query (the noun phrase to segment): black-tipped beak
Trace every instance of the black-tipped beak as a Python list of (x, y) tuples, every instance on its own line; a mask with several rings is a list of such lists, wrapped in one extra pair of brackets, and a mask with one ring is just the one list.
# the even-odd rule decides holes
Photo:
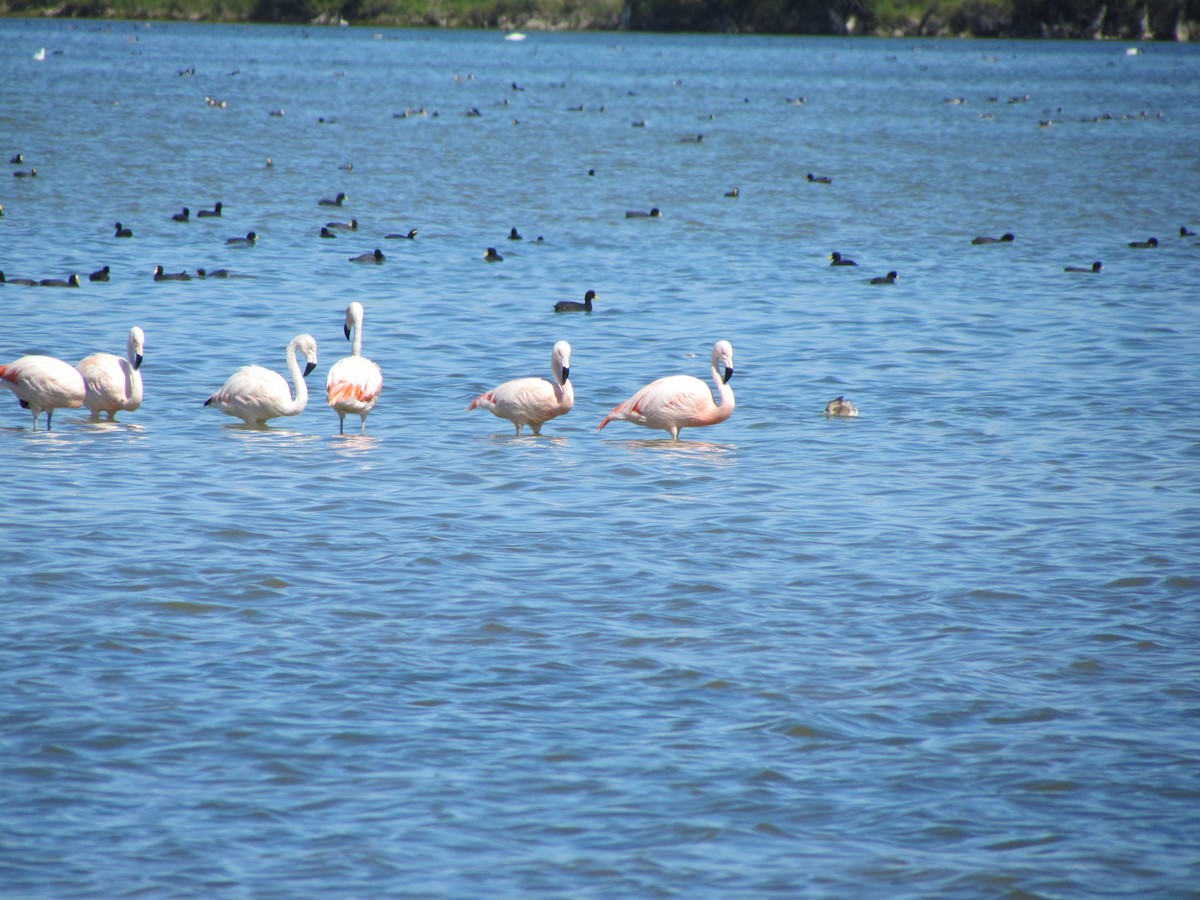
[(316, 366), (316, 362), (308, 362), (304, 371), (303, 376), (306, 378)]
[(733, 367), (727, 367), (723, 379), (723, 383), (728, 383), (731, 379), (733, 377), (734, 371)]
[(134, 361), (134, 369), (138, 371), (143, 360), (143, 354), (136, 354)]
[(569, 376), (569, 371), (570, 371), (569, 367), (563, 367), (562, 372), (562, 377), (564, 384), (568, 380)]
[(344, 326), (344, 335), (347, 340), (349, 340), (351, 335), (351, 328), (348, 324)]

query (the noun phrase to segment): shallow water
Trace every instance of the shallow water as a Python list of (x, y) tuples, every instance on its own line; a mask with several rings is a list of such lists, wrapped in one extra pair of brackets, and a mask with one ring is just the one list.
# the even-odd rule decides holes
[[(0, 409), (8, 551), (3, 566), (0, 878), (11, 896), (953, 896), (1191, 895), (1200, 876), (1198, 722), (1200, 287), (1197, 200), (1200, 54), (1194, 46), (1034, 43), (536, 34), (517, 44), (495, 34), (0, 20), (0, 134), (40, 175), (3, 185), (0, 266), (8, 276), (59, 277), (111, 265), (113, 280), (74, 291), (3, 286), (3, 357), (120, 352), (131, 324), (146, 330), (144, 406), (108, 426), (63, 409), (47, 434), (9, 396)], [(650, 379), (677, 372), (702, 377), (715, 339), (734, 344), (737, 410), (726, 424), (669, 438), (602, 416)], [(307, 411), (255, 431), (200, 405), (239, 364), (283, 368), (286, 341), (305, 330), (321, 344)], [(534, 438), (466, 403), (508, 377), (549, 374), (550, 347), (570, 340), (576, 407)], [(326, 368), (349, 350), (340, 329), (349, 300), (365, 304), (364, 352), (382, 365), (386, 388), (362, 435), (341, 436), (322, 395)], [(154, 268), (227, 268), (246, 278), (155, 284)], [(554, 315), (553, 303), (598, 291), (593, 315)], [(860, 408), (858, 420), (825, 420), (824, 403), (843, 393)], [(178, 225), (170, 214), (220, 201), (225, 215)], [(321, 241), (321, 224), (355, 217), (360, 231)], [(1008, 231), (1015, 243), (973, 247), (971, 237)], [(223, 240), (254, 229), (258, 246), (234, 251)], [(380, 267), (346, 261), (378, 246), (388, 257)], [(341, 190), (350, 198), (341, 210), (316, 205)], [(1151, 252), (1125, 246), (1153, 234), (1163, 243)], [(1100, 276), (1064, 274), (1100, 258)], [(860, 266), (829, 267), (835, 248)], [(625, 219), (657, 205), (662, 219)], [(892, 287), (866, 280), (898, 269)]]

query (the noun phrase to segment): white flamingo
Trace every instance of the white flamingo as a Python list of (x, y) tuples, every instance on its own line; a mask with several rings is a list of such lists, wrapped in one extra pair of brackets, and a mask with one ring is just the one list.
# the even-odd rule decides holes
[[(308, 394), (305, 378), (317, 364), (317, 343), (311, 335), (299, 334), (289, 342), (286, 353), (288, 370), (295, 386), (295, 399), (285, 379), (276, 372), (256, 365), (243, 366), (234, 372), (221, 389), (206, 400), (204, 406), (214, 405), (225, 414), (242, 419), (248, 425), (264, 425), (270, 418), (298, 415), (307, 406)], [(298, 351), (303, 353), (308, 362), (302, 373), (296, 358)]]
[(380, 367), (373, 361), (362, 356), (362, 327), (364, 312), (363, 306), (356, 300), (347, 306), (344, 333), (348, 340), (353, 333), (351, 355), (338, 360), (328, 371), (326, 390), (327, 403), (339, 414), (339, 434), (344, 434), (344, 418), (346, 414), (358, 414), (361, 420), (360, 435), (365, 431), (365, 420), (375, 405), (382, 390), (383, 382)]
[(127, 341), (127, 353), (125, 358), (102, 352), (91, 354), (80, 361), (75, 368), (83, 377), (85, 388), (84, 404), (91, 412), (92, 420), (99, 420), (101, 412), (106, 412), (110, 421), (114, 419), (117, 412), (122, 410), (133, 411), (139, 408), (143, 397), (143, 385), (139, 368), (143, 360), (144, 344), (144, 333), (140, 327), (134, 326), (129, 331)]
[(524, 425), (529, 425), (534, 434), (539, 435), (544, 422), (569, 412), (574, 402), (574, 390), (569, 378), (571, 348), (567, 341), (559, 341), (553, 347), (551, 361), (553, 382), (534, 377), (516, 379), (506, 382), (474, 399), (466, 409), (482, 408), (513, 423), (519, 436)]
[[(722, 422), (731, 417), (735, 407), (735, 396), (728, 383), (733, 374), (733, 349), (729, 342), (721, 340), (714, 345), (711, 360), (712, 379), (719, 395), (720, 404), (715, 403), (709, 388), (697, 378), (687, 375), (668, 376), (650, 383), (610, 412), (597, 428), (602, 429), (612, 420), (619, 419), (653, 429), (664, 429), (677, 441), (681, 428), (707, 426)], [(719, 369), (722, 365), (725, 369), (724, 376)]]
[(78, 408), (82, 406), (85, 395), (84, 378), (68, 363), (57, 358), (41, 355), (26, 355), (6, 365), (0, 365), (0, 385), (12, 391), (17, 397), (22, 408), (31, 409), (33, 416), (33, 431), (37, 431), (37, 421), (42, 412), (46, 412), (46, 430), (51, 430), (51, 420), (54, 410), (61, 408)]

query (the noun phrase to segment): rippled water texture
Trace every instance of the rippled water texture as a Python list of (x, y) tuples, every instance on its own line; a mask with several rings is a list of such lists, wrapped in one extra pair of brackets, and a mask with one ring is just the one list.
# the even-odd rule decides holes
[[(70, 290), (0, 286), (0, 357), (121, 352), (131, 324), (145, 329), (145, 404), (108, 426), (63, 409), (48, 434), (0, 393), (0, 480), (6, 521), (0, 635), (0, 880), (8, 897), (790, 897), (1193, 896), (1200, 879), (1200, 570), (1200, 247), (1178, 229), (1200, 230), (1200, 55), (1194, 46), (1044, 43), (861, 41), (674, 36), (401, 32), (0, 20), (0, 154), (37, 178), (1, 176), (0, 265), (9, 277), (60, 278), (110, 265), (112, 281)], [(733, 343), (737, 408), (729, 422), (670, 438), (603, 415), (656, 376), (706, 373), (715, 340)], [(307, 411), (254, 430), (201, 405), (243, 363), (284, 370), (284, 345), (302, 331), (320, 343)], [(509, 377), (549, 374), (550, 347), (569, 340), (576, 407), (533, 438), (467, 403)], [(350, 351), (341, 327), (350, 300), (365, 305), (364, 352), (383, 367), (385, 389), (362, 435), (341, 436), (323, 393), (328, 366)], [(152, 269), (226, 268), (243, 278), (154, 283)], [(591, 288), (599, 295), (592, 315), (552, 312)], [(825, 403), (844, 394), (859, 418), (825, 420)], [(324, 241), (321, 225), (354, 217), (360, 229)], [(250, 250), (224, 244), (252, 229), (260, 239)], [(1007, 233), (1015, 242), (973, 246), (972, 237)], [(347, 261), (381, 247), (380, 266)], [(1099, 259), (1100, 275), (1065, 274)], [(860, 265), (830, 267), (836, 249)], [(194, 218), (222, 200), (222, 218)]]

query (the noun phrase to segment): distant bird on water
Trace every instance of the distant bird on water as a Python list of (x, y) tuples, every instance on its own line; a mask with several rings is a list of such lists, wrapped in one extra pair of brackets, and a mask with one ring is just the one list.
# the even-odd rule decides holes
[(978, 236), (972, 239), (971, 244), (978, 245), (1013, 242), (1016, 236), (1010, 232), (1004, 234), (999, 237), (985, 236)]
[(497, 252), (495, 248), (489, 247), (486, 252), (484, 258), (488, 262), (498, 262), (503, 261), (503, 257)]
[(733, 348), (729, 342), (721, 340), (714, 345), (710, 362), (712, 379), (719, 396), (720, 404), (716, 404), (708, 387), (701, 380), (689, 375), (675, 375), (659, 379), (647, 385), (610, 412), (597, 428), (602, 429), (611, 421), (618, 419), (648, 428), (666, 430), (673, 440), (678, 440), (680, 430), (687, 427), (699, 427), (717, 424), (730, 418), (735, 408), (734, 392), (728, 383), (733, 374)]
[(523, 240), (523, 238), (515, 227), (510, 230), (510, 234), (508, 235), (508, 239), (512, 241), (519, 241)]
[[(286, 353), (288, 370), (295, 388), (295, 398), (286, 380), (277, 372), (255, 365), (243, 366), (234, 372), (219, 391), (210, 396), (202, 405), (215, 407), (225, 414), (242, 419), (246, 424), (264, 426), (269, 419), (284, 416), (294, 416), (303, 411), (307, 405), (308, 393), (305, 378), (317, 364), (317, 343), (311, 335), (299, 334), (289, 342)], [(298, 352), (304, 354), (306, 365), (302, 373), (297, 361)]]
[(1198, 236), (1196, 232), (1192, 231), (1186, 226), (1181, 226), (1179, 230), (1179, 235), (1182, 237), (1191, 237)]
[(597, 296), (595, 291), (590, 289), (585, 293), (584, 302), (563, 300), (557, 302), (554, 308), (556, 312), (580, 312), (591, 313), (593, 308), (592, 303)]
[(1128, 243), (1128, 246), (1135, 249), (1149, 249), (1158, 247), (1159, 243), (1157, 237), (1151, 237), (1144, 241), (1132, 241)]
[(858, 264), (854, 260), (847, 257), (843, 257), (838, 251), (833, 251), (829, 256), (831, 266), (857, 266)]
[(1064, 267), (1064, 271), (1070, 273), (1086, 273), (1093, 274), (1101, 272), (1102, 268), (1102, 261), (1095, 261), (1090, 267), (1068, 266)]
[(625, 216), (627, 218), (655, 218), (663, 216), (661, 211), (658, 207), (654, 207), (648, 211), (626, 211)]
[(190, 211), (187, 207), (183, 207), (181, 211), (172, 215), (172, 220), (176, 222), (188, 222), (190, 219)]
[(811, 173), (806, 174), (806, 179), (809, 183), (832, 184), (832, 178), (829, 176), (818, 176)]
[(358, 230), (359, 226), (358, 220), (356, 218), (351, 220), (348, 222), (339, 222), (335, 221), (327, 222), (325, 227), (330, 229), (339, 230)]
[(870, 279), (870, 284), (894, 284), (898, 277), (898, 273), (894, 270), (888, 272), (887, 275), (874, 277)]
[(257, 235), (255, 231), (250, 231), (243, 237), (234, 237), (226, 239), (226, 245), (235, 246), (252, 246), (256, 244), (257, 240)]
[(854, 405), (843, 397), (840, 396), (829, 402), (825, 408), (824, 413), (825, 417), (856, 417), (860, 414)]
[(362, 327), (364, 312), (362, 305), (356, 301), (348, 305), (343, 329), (346, 338), (352, 340), (351, 355), (335, 362), (328, 371), (326, 390), (327, 403), (339, 414), (339, 434), (344, 434), (344, 419), (346, 414), (356, 414), (360, 416), (360, 434), (365, 432), (365, 421), (380, 396), (383, 384), (380, 367), (373, 361), (362, 356)]
[(110, 279), (110, 265), (105, 265), (100, 269), (89, 274), (89, 281), (94, 282), (108, 282)]
[(385, 235), (385, 238), (390, 239), (404, 239), (413, 240), (419, 234), (418, 229), (414, 228), (405, 233), (392, 233)]
[(54, 410), (62, 408), (81, 408), (85, 397), (84, 379), (76, 369), (60, 359), (42, 355), (26, 355), (6, 365), (0, 365), (0, 385), (16, 394), (22, 408), (30, 410), (33, 416), (33, 430), (37, 432), (37, 420), (42, 413), (46, 413), (46, 430), (51, 430), (51, 421)]
[(546, 422), (569, 412), (574, 403), (574, 390), (569, 378), (571, 346), (565, 341), (558, 341), (552, 348), (551, 366), (553, 382), (534, 377), (514, 379), (478, 396), (468, 405), (467, 410), (482, 408), (513, 423), (519, 436), (524, 426), (528, 425), (536, 436)]
[(77, 288), (81, 286), (78, 274), (72, 274), (66, 279), (55, 279), (49, 278), (40, 280), (39, 285), (45, 287)]
[(124, 226), (119, 222), (115, 222), (115, 232), (114, 236), (118, 238), (132, 238), (133, 234), (132, 230)]
[(356, 263), (371, 263), (380, 264), (385, 261), (385, 256), (378, 247), (372, 252), (364, 253), (354, 257), (349, 258), (349, 261)]
[(25, 286), (38, 286), (38, 282), (36, 280), (27, 278), (7, 278), (2, 270), (0, 272), (0, 283), (13, 284)]
[(208, 210), (203, 209), (197, 212), (198, 217), (222, 217), (223, 203), (219, 201), (215, 203), (213, 210)]
[(166, 273), (161, 265), (156, 265), (154, 272), (154, 281), (188, 281), (192, 280), (190, 275), (183, 271), (176, 273)]
[(341, 207), (347, 198), (347, 195), (343, 192), (339, 192), (335, 198), (322, 198), (317, 205), (324, 206), (332, 206)]

